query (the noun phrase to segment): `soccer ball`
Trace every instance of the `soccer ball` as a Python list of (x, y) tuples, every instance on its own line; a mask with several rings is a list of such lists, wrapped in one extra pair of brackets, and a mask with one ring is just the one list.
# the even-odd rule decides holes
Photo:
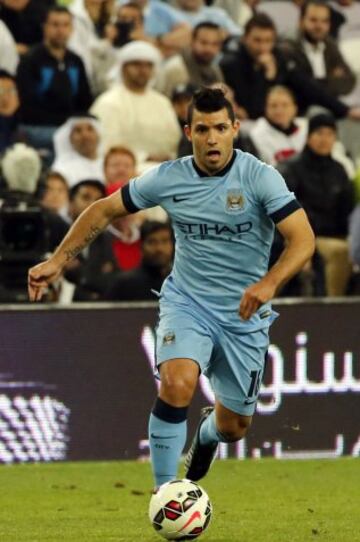
[(212, 513), (212, 506), (205, 490), (195, 483), (187, 479), (170, 481), (161, 486), (156, 494), (152, 496), (149, 508), (149, 515), (151, 523), (160, 536), (168, 540), (193, 540), (203, 533), (209, 525)]

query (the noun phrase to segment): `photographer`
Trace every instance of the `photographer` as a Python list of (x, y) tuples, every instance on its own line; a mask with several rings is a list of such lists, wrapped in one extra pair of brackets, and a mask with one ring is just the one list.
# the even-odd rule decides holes
[(44, 209), (40, 205), (35, 195), (41, 171), (41, 161), (37, 152), (32, 148), (18, 142), (6, 152), (2, 161), (2, 173), (7, 186), (0, 199), (0, 303), (27, 302), (27, 272), (28, 266), (45, 257), (48, 253), (53, 251), (67, 232), (68, 226), (59, 216)]

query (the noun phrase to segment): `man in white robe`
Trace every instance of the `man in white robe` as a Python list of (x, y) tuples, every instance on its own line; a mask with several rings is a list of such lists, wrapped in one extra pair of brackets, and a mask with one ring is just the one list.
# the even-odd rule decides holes
[(97, 98), (91, 109), (91, 113), (95, 115), (100, 121), (103, 134), (103, 142), (106, 149), (115, 145), (124, 145), (133, 151), (137, 158), (140, 170), (144, 168), (144, 163), (159, 162), (176, 157), (177, 148), (181, 135), (181, 131), (170, 100), (150, 87), (155, 75), (156, 69), (161, 59), (158, 50), (150, 44), (142, 41), (134, 41), (124, 46), (121, 51), (119, 69), (121, 80)]

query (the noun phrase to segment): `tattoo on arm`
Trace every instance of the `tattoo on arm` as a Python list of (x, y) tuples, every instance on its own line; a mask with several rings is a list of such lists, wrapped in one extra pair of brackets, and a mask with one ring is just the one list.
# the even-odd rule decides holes
[(71, 260), (85, 248), (89, 244), (101, 233), (101, 229), (98, 227), (92, 225), (91, 224), (89, 233), (85, 236), (84, 241), (83, 243), (76, 246), (72, 248), (65, 250), (66, 262), (68, 262)]

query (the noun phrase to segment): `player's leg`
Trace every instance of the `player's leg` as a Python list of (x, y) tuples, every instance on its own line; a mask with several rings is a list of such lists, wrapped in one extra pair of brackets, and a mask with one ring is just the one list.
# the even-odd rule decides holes
[(217, 400), (215, 404), (215, 408), (207, 418), (201, 426), (200, 433), (200, 442), (205, 445), (213, 444), (217, 444), (220, 442), (235, 442), (240, 440), (245, 436), (247, 431), (251, 424), (252, 416), (239, 414), (227, 408)]
[(267, 330), (260, 330), (256, 332), (240, 336), (225, 332), (219, 332), (219, 342), (211, 363), (210, 379), (216, 398), (215, 408), (205, 409), (202, 414), (199, 425), (185, 460), (186, 477), (195, 481), (199, 480), (208, 472), (216, 455), (217, 447), (219, 442), (234, 442), (244, 437), (248, 428), (251, 424), (252, 418), (256, 405), (265, 364), (265, 356), (268, 345), (268, 335)]
[(217, 447), (220, 442), (230, 443), (240, 440), (244, 437), (251, 424), (252, 416), (245, 416), (237, 413), (225, 407), (216, 399), (215, 408), (207, 407), (202, 409), (200, 422), (190, 448), (185, 458), (186, 478), (195, 481), (199, 480), (206, 475), (216, 457)]
[(176, 478), (179, 461), (187, 438), (187, 410), (197, 385), (199, 374), (199, 365), (191, 359), (176, 358), (161, 363), (159, 369), (161, 380), (159, 395), (155, 402), (149, 421), (149, 439), (152, 465), (155, 481), (157, 487), (168, 481)]

